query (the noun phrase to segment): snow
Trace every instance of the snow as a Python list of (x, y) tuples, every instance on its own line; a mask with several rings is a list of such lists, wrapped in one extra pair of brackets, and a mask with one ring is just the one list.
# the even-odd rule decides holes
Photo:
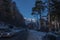
[(29, 30), (29, 35), (27, 40), (42, 40), (43, 36), (47, 35), (46, 34), (45, 32), (38, 32), (34, 30)]
[(7, 28), (8, 28), (8, 25), (4, 25), (6, 26), (0, 24), (0, 29)]
[(22, 29), (12, 29), (12, 32), (18, 32), (22, 31)]

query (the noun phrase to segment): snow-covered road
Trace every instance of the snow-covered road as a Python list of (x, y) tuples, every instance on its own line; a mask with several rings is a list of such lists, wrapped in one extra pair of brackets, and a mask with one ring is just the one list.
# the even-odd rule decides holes
[(33, 30), (29, 30), (29, 35), (27, 40), (42, 40), (42, 37), (46, 35), (46, 33), (44, 32), (38, 32)]

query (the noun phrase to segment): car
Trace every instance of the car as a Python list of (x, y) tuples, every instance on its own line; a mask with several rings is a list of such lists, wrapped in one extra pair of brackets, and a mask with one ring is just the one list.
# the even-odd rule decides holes
[(7, 29), (3, 28), (5, 29), (0, 29), (0, 37), (10, 37), (14, 36), (20, 32), (26, 30), (24, 29), (15, 28), (9, 29), (10, 28)]
[(0, 37), (12, 37), (13, 34), (8, 32), (4, 32), (3, 34), (2, 32)]
[(14, 34), (11, 30), (7, 29), (0, 29), (0, 37), (10, 37), (14, 35)]

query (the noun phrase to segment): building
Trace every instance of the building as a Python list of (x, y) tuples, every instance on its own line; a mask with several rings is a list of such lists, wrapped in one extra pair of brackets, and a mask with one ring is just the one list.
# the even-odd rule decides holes
[(13, 14), (12, 15), (13, 21), (16, 20), (16, 24), (18, 24), (18, 22), (20, 26), (21, 23), (21, 26), (23, 22), (24, 24), (24, 18), (20, 12), (19, 11), (17, 7), (15, 2), (12, 3), (13, 8), (12, 12)]
[[(48, 26), (50, 28), (51, 31), (53, 29), (56, 31), (60, 29), (60, 11), (59, 10), (60, 10), (60, 1), (56, 0), (55, 1), (53, 0), (52, 2), (54, 3), (50, 5), (53, 5), (50, 9), (50, 14), (48, 13)], [(54, 6), (54, 7), (53, 6)], [(52, 7), (53, 7), (53, 8)]]
[(10, 8), (11, 4), (10, 6), (11, 0), (7, 1), (9, 0), (0, 0), (1, 4), (0, 6), (0, 10), (1, 18), (0, 16), (1, 21), (7, 22), (8, 21), (9, 21), (10, 12), (11, 12)]
[[(48, 27), (52, 30), (52, 29), (56, 29), (56, 30), (60, 29), (60, 17), (58, 13), (50, 13), (50, 18), (48, 14)], [(50, 19), (50, 23), (49, 21)], [(50, 26), (51, 27), (49, 27), (49, 26)]]
[(3, 22), (7, 24), (16, 25), (18, 24), (20, 26), (23, 22), (24, 24), (24, 19), (22, 15), (19, 11), (16, 5), (16, 3), (11, 0), (0, 0), (0, 22)]

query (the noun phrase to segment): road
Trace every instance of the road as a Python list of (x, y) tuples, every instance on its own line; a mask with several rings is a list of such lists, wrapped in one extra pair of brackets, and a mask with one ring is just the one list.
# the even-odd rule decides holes
[(29, 30), (29, 35), (27, 40), (42, 40), (43, 36), (47, 35), (46, 34), (45, 32), (40, 32), (33, 30)]
[[(0, 40), (42, 40), (42, 37), (45, 36), (46, 33), (42, 32), (39, 32), (32, 30), (28, 31), (22, 31), (18, 33), (12, 37), (8, 38), (0, 38)], [(60, 40), (60, 36), (59, 38), (56, 39), (59, 40)]]
[(20, 32), (13, 36), (9, 38), (0, 38), (0, 40), (27, 40), (28, 34), (28, 32), (27, 31), (24, 31)]

